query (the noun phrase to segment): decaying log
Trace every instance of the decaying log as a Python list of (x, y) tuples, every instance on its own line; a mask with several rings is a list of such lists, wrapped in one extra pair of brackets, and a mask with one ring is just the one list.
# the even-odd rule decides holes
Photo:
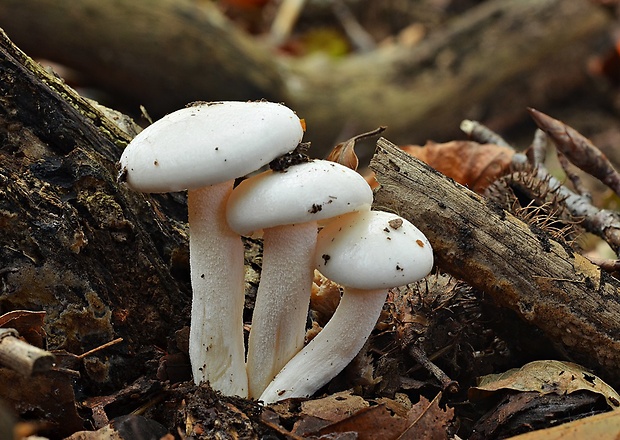
[[(447, 140), (458, 134), (458, 124), (464, 118), (478, 119), (497, 130), (525, 116), (525, 106), (543, 107), (553, 97), (565, 96), (586, 80), (585, 64), (607, 34), (609, 19), (601, 9), (586, 1), (488, 0), (456, 17), (414, 47), (394, 45), (339, 59), (315, 58), (297, 59), (280, 56), (258, 39), (242, 34), (211, 3), (188, 0), (84, 0), (76, 1), (22, 0), (3, 0), (0, 4), (0, 25), (17, 44), (30, 55), (55, 60), (81, 72), (92, 84), (126, 100), (133, 112), (142, 103), (155, 119), (194, 100), (255, 99), (262, 98), (284, 102), (309, 122), (306, 140), (313, 142), (313, 153), (320, 155), (350, 135), (387, 124), (389, 137), (400, 144), (423, 143), (428, 139)], [(358, 154), (366, 158), (370, 154), (358, 148)]]
[(491, 296), (497, 303), (513, 310), (526, 321), (539, 328), (562, 348), (568, 357), (592, 369), (611, 384), (620, 385), (620, 281), (608, 275), (569, 247), (553, 240), (542, 230), (527, 225), (493, 204), (402, 151), (382, 137), (377, 144), (377, 151), (370, 164), (380, 185), (375, 195), (375, 208), (396, 212), (416, 224), (427, 236), (433, 247), (437, 266)]
[(4, 33), (0, 33), (0, 286), (0, 313), (18, 309), (46, 311), (45, 327), (49, 349), (63, 349), (78, 355), (121, 336), (126, 341), (103, 351), (92, 378), (108, 385), (129, 380), (144, 371), (145, 353), (151, 353), (155, 346), (166, 348), (171, 331), (187, 324), (190, 298), (186, 234), (184, 229), (185, 201), (175, 196), (146, 196), (132, 192), (116, 183), (117, 160), (130, 137), (97, 108), (76, 94), (59, 79), (34, 62), (12, 44)]

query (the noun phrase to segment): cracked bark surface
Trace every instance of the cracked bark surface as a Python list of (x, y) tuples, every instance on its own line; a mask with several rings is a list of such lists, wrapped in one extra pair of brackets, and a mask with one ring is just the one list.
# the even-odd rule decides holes
[(620, 385), (620, 374), (617, 367), (620, 361), (620, 281), (608, 275), (569, 247), (551, 239), (542, 231), (530, 227), (510, 214), (407, 154), (381, 137), (371, 164), (380, 185), (375, 194), (374, 208), (395, 212), (409, 220), (425, 233), (433, 247), (437, 265), (443, 270), (488, 294), (499, 304), (516, 312), (521, 318), (540, 329), (561, 348), (568, 358), (592, 369), (612, 385)]

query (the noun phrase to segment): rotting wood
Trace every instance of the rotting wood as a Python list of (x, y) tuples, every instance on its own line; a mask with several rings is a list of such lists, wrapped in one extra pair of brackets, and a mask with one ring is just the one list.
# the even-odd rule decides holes
[(102, 113), (14, 46), (4, 33), (0, 33), (0, 284), (0, 313), (18, 309), (46, 311), (45, 327), (48, 348), (82, 353), (120, 336), (126, 341), (108, 350), (91, 372), (88, 367), (82, 382), (103, 383), (107, 386), (125, 382), (144, 370), (144, 360), (155, 346), (166, 346), (168, 335), (188, 322), (189, 292), (186, 235), (183, 222), (184, 201), (170, 196), (147, 196), (133, 192), (116, 183), (116, 162), (130, 136), (122, 131)]
[(491, 296), (499, 304), (513, 310), (526, 321), (539, 328), (563, 349), (567, 357), (593, 370), (612, 385), (620, 386), (620, 281), (608, 275), (570, 248), (549, 238), (543, 231), (531, 228), (510, 214), (404, 152), (382, 137), (370, 165), (380, 185), (375, 194), (374, 208), (395, 212), (411, 221), (426, 234), (433, 247), (437, 266)]

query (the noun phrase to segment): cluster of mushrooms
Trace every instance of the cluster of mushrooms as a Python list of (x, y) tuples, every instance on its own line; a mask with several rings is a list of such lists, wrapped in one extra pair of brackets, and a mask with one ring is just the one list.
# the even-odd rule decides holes
[[(259, 101), (201, 103), (173, 112), (143, 130), (126, 148), (120, 160), (120, 180), (136, 191), (155, 193), (188, 190), (188, 212), (191, 279), (193, 293), (190, 331), (189, 352), (195, 384), (207, 383), (224, 394), (255, 398), (269, 404), (289, 397), (309, 397), (337, 375), (360, 351), (375, 325), (386, 298), (387, 289), (419, 280), (429, 273), (433, 264), (432, 249), (426, 237), (412, 224), (394, 214), (371, 210), (373, 192), (360, 174), (344, 166), (326, 160), (311, 160), (291, 165), (280, 171), (268, 170), (247, 178), (234, 188), (235, 179), (250, 174), (296, 148), (301, 142), (304, 130), (303, 123), (292, 110), (280, 104)], [(335, 314), (318, 335), (303, 347), (314, 269), (343, 287), (343, 295)], [(254, 309), (246, 359), (243, 330), (244, 284), (244, 250), (241, 237), (263, 230), (262, 271)], [(319, 232), (319, 222), (326, 223)]]

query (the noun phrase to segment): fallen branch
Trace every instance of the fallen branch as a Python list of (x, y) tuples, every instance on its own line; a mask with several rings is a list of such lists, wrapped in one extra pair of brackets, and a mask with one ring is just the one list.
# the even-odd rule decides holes
[[(313, 154), (319, 155), (339, 141), (344, 126), (358, 133), (382, 125), (388, 125), (390, 137), (400, 143), (423, 142), (427, 139), (451, 137), (463, 116), (475, 114), (493, 115), (485, 122), (497, 130), (523, 117), (525, 106), (541, 106), (552, 96), (564, 96), (585, 80), (584, 60), (592, 54), (600, 38), (606, 36), (609, 20), (602, 10), (584, 1), (494, 0), (484, 2), (459, 15), (415, 46), (393, 45), (335, 60), (311, 58), (301, 59), (279, 56), (269, 47), (237, 30), (211, 3), (188, 0), (82, 0), (78, 2), (52, 2), (40, 0), (3, 0), (0, 4), (0, 25), (18, 45), (30, 55), (60, 62), (84, 74), (90, 83), (124, 100), (131, 111), (143, 105), (155, 119), (194, 100), (266, 99), (284, 102), (309, 122), (306, 139), (313, 142)], [(360, 157), (365, 160), (369, 154), (359, 150)]]
[(50, 352), (34, 346), (20, 339), (18, 332), (14, 329), (3, 329), (0, 329), (0, 365), (7, 367), (27, 377), (31, 375), (48, 371), (52, 366), (55, 360), (55, 356)]
[(433, 245), (437, 266), (491, 296), (498, 303), (513, 310), (524, 319), (542, 330), (552, 340), (565, 349), (567, 357), (595, 370), (601, 377), (613, 384), (620, 385), (620, 371), (617, 367), (620, 363), (620, 310), (619, 281), (606, 274), (581, 255), (575, 253), (567, 246), (550, 239), (545, 233), (522, 222), (510, 214), (407, 154), (385, 139), (381, 138), (371, 164), (380, 185), (375, 194), (375, 208), (395, 212), (413, 222), (426, 234)]

